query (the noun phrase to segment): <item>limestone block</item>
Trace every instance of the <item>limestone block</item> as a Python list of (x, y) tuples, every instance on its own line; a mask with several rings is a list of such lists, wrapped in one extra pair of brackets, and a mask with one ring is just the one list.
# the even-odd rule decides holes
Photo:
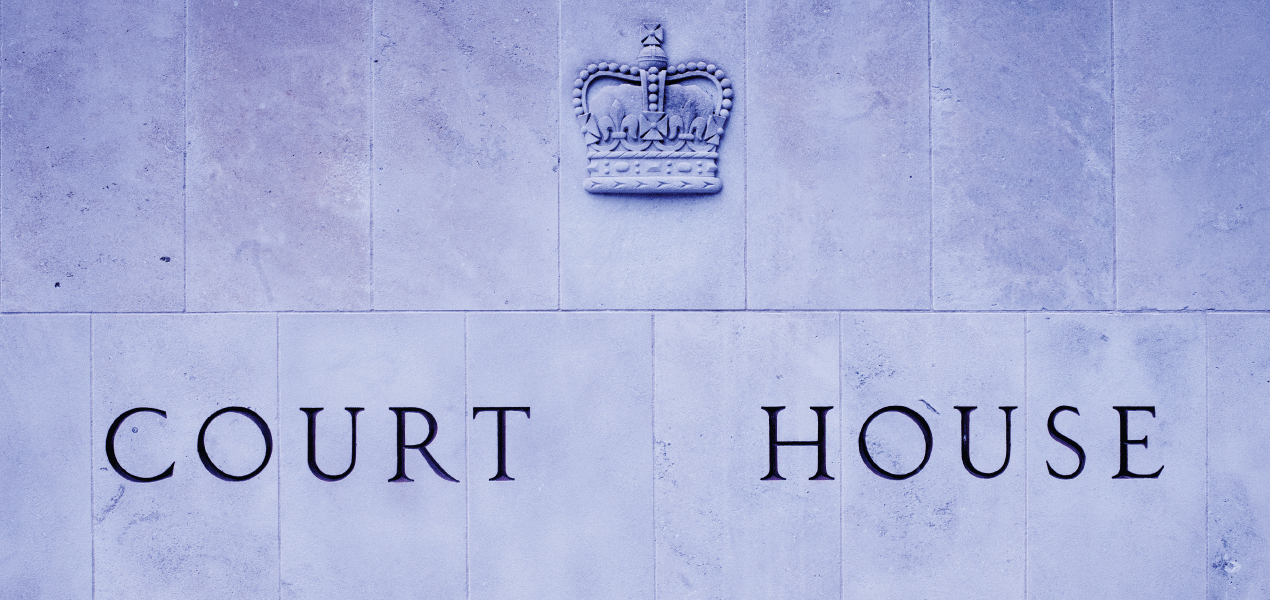
[[(1016, 314), (934, 314), (844, 313), (842, 317), (843, 581), (845, 598), (1022, 598), (1024, 590), (1025, 477), (1029, 470), (1026, 423), (1029, 411), (1024, 398), (1024, 316)], [(969, 415), (969, 457), (977, 476), (965, 466), (963, 455), (963, 413)], [(885, 472), (904, 479), (893, 479), (872, 471), (860, 450), (862, 431), (870, 459)], [(931, 435), (929, 456), (920, 423), (925, 423)], [(1007, 456), (1006, 417), (1010, 425)], [(886, 408), (902, 406), (911, 414)]]
[(749, 308), (769, 309), (846, 308), (909, 309), (930, 307), (930, 179), (927, 8), (924, 2), (832, 3), (810, 0), (789, 3), (770, 1), (750, 2), (747, 53), (750, 107), (746, 127), (754, 137), (747, 156), (747, 284)]
[[(277, 352), (275, 314), (220, 314), (216, 315), (96, 315), (92, 322), (92, 427), (93, 481), (92, 497), (94, 597), (100, 600), (266, 598), (278, 596), (279, 554)], [(248, 414), (226, 412), (207, 422), (217, 412), (233, 406), (251, 410), (270, 432), (269, 442)], [(229, 481), (213, 474), (200, 455), (200, 436), (210, 464), (233, 478), (259, 473), (244, 481)], [(115, 463), (135, 479), (120, 474), (107, 452), (107, 437), (114, 427)], [(166, 413), (140, 412), (118, 419), (135, 408), (149, 408)]]
[[(464, 475), (464, 412), (463, 315), (452, 313), (383, 314), (300, 314), (279, 316), (279, 417), (281, 586), (283, 598), (372, 598), (464, 597), (466, 586), (466, 511), (468, 479)], [(436, 435), (425, 450), (457, 483), (437, 476), (417, 449), (406, 449), (406, 480), (397, 480), (397, 417), (391, 407), (420, 408), (437, 421)], [(417, 444), (427, 438), (430, 428), (423, 414), (405, 412), (406, 444)], [(314, 459), (319, 472), (335, 481), (319, 479), (308, 463), (308, 415), (302, 408), (321, 408), (314, 413)], [(364, 409), (356, 412), (356, 455), (350, 466), (353, 427), (348, 407)]]
[[(653, 507), (652, 323), (650, 315), (637, 313), (477, 313), (468, 315), (468, 386), (467, 443), (469, 597), (476, 599), (601, 598), (638, 599), (653, 597), (654, 546)], [(498, 411), (475, 411), (491, 407), (528, 408), (528, 412), (504, 411), (504, 480), (499, 480)]]
[[(836, 598), (842, 595), (841, 528), (842, 470), (839, 441), (838, 314), (656, 313), (655, 466), (657, 593), (661, 598)], [(778, 441), (817, 441), (823, 413), (825, 475), (834, 479), (819, 478), (819, 447), (777, 446), (778, 474), (785, 480), (769, 479), (769, 413), (761, 407), (787, 407), (776, 412)], [(819, 413), (810, 407), (834, 407)]]
[(187, 203), (187, 308), (192, 311), (296, 310), (361, 310), (370, 308), (370, 138), (371, 132), (370, 3), (327, 3), (318, 1), (198, 0), (189, 3), (187, 118), (189, 139)]
[(1114, 308), (1113, 275), (1114, 250), (1112, 69), (1110, 4), (1089, 0), (1067, 3), (1013, 4), (976, 0), (935, 0), (931, 2), (932, 280), (934, 308), (957, 310), (1078, 310)]
[(0, 457), (0, 534), (0, 587), (11, 597), (37, 599), (84, 598), (92, 596), (92, 544), (91, 493), (92, 467), (89, 394), (89, 318), (82, 315), (11, 315), (0, 317)]
[[(1190, 314), (1028, 314), (1027, 363), (1028, 404), (1027, 589), (1029, 598), (1114, 597), (1128, 599), (1197, 598), (1205, 596), (1205, 360), (1204, 315)], [(1077, 412), (1055, 410), (1067, 405)], [(1157, 474), (1156, 479), (1131, 476)], [(1077, 447), (1085, 454), (1082, 465)]]
[[(746, 113), (745, 52), (745, 3), (732, 0), (614, 3), (596, 0), (569, 0), (561, 5), (560, 54), (560, 291), (563, 309), (729, 309), (745, 307), (744, 285)], [(588, 164), (586, 142), (572, 107), (573, 84), (581, 69), (605, 61), (634, 62), (641, 52), (644, 23), (661, 23), (664, 36), (662, 47), (671, 63), (704, 62), (715, 65), (733, 82), (733, 102), (718, 149), (717, 169), (722, 189), (715, 194), (660, 196), (628, 194), (596, 195), (584, 190)]]
[(389, 0), (375, 3), (374, 42), (374, 307), (378, 309), (555, 309), (558, 305), (558, 81), (558, 3), (540, 1), (511, 5), (489, 1), (443, 4)]
[(0, 36), (4, 41), (0, 85), (3, 89), (3, 116), (0, 127), (0, 308), (5, 311), (180, 311), (184, 302), (184, 74), (185, 3), (167, 0), (143, 4), (62, 0), (47, 2), (6, 2), (0, 10)]
[(1270, 477), (1265, 467), (1266, 456), (1270, 455), (1270, 442), (1266, 434), (1270, 427), (1266, 406), (1270, 398), (1270, 320), (1267, 315), (1213, 314), (1208, 317), (1208, 538), (1206, 567), (1209, 599), (1270, 597), (1270, 575), (1265, 566), (1270, 560)]
[(1263, 4), (1232, 1), (1193, 3), (1130, 0), (1116, 3), (1116, 55), (1117, 285), (1121, 308), (1270, 310), (1270, 284), (1265, 275), (1270, 269), (1270, 184), (1263, 167), (1270, 158), (1265, 99), (1270, 92), (1270, 65), (1263, 58), (1270, 39), (1270, 8)]

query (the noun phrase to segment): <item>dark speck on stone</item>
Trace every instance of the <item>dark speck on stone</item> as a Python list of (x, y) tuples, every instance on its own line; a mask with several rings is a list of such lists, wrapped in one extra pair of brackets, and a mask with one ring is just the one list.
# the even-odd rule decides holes
[(170, 262), (171, 260), (171, 258), (167, 256), (162, 256), (164, 257), (160, 257), (160, 260), (164, 262)]
[(55, 286), (53, 287), (57, 288), (60, 287), (60, 282), (55, 282)]

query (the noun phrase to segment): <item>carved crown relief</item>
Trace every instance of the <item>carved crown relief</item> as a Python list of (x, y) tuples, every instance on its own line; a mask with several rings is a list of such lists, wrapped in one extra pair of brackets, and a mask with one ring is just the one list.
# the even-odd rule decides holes
[(715, 194), (722, 188), (717, 173), (717, 151), (733, 101), (732, 83), (722, 70), (704, 61), (671, 65), (662, 47), (663, 33), (660, 23), (644, 25), (643, 48), (634, 65), (605, 62), (587, 65), (574, 83), (573, 104), (588, 150), (588, 175), (583, 188), (594, 194)]

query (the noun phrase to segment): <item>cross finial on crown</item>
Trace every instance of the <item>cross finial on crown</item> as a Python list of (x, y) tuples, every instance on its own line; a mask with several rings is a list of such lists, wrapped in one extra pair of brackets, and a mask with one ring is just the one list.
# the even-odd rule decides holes
[(643, 24), (644, 34), (642, 42), (645, 46), (653, 45), (658, 46), (663, 42), (663, 30), (659, 23)]
[(642, 42), (644, 45), (638, 57), (637, 62), (642, 69), (664, 70), (668, 65), (667, 53), (660, 47), (663, 40), (663, 31), (661, 25), (657, 23), (643, 25), (644, 35)]

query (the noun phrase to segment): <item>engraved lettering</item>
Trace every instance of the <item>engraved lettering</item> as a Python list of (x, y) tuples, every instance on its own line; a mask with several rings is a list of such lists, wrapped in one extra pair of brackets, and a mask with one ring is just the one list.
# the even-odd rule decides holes
[[(912, 477), (921, 471), (930, 459), (932, 448), (932, 435), (929, 425), (923, 417), (915, 411), (906, 407), (895, 405), (880, 409), (868, 417), (861, 428), (858, 440), (859, 450), (862, 459), (870, 470), (881, 477), (894, 480), (902, 480)], [(924, 456), (919, 466), (909, 473), (899, 474), (889, 472), (881, 468), (873, 459), (867, 447), (866, 436), (868, 428), (874, 419), (887, 412), (898, 412), (908, 417), (918, 425), (924, 437)]]
[(1151, 474), (1138, 474), (1129, 470), (1128, 459), (1128, 445), (1142, 445), (1144, 449), (1148, 447), (1148, 436), (1135, 440), (1128, 439), (1128, 413), (1133, 411), (1148, 412), (1155, 418), (1155, 406), (1115, 406), (1114, 409), (1119, 413), (1120, 421), (1120, 470), (1113, 478), (1117, 479), (1126, 478), (1158, 478), (1162, 471), (1163, 465), (1155, 472)]
[[(213, 475), (225, 481), (246, 481), (257, 475), (264, 470), (271, 457), (273, 441), (271, 433), (268, 426), (258, 414), (246, 407), (226, 407), (215, 412), (205, 420), (198, 435), (197, 446), (199, 456), (206, 469)], [(245, 416), (255, 424), (259, 429), (265, 442), (265, 452), (263, 460), (257, 468), (245, 476), (236, 476), (226, 473), (217, 467), (212, 461), (206, 450), (205, 441), (206, 432), (211, 423), (220, 415), (231, 412)]]
[(514, 481), (512, 477), (508, 476), (506, 470), (506, 421), (505, 416), (508, 411), (522, 412), (530, 419), (530, 407), (473, 407), (473, 420), (479, 413), (489, 411), (496, 412), (497, 456), (497, 473), (489, 481)]
[(1078, 443), (1057, 431), (1055, 423), (1056, 416), (1061, 412), (1069, 411), (1079, 415), (1079, 411), (1075, 407), (1063, 405), (1054, 409), (1048, 417), (1048, 430), (1051, 437), (1077, 454), (1078, 464), (1075, 470), (1069, 474), (1064, 475), (1057, 472), (1050, 465), (1048, 461), (1046, 463), (1048, 471), (1053, 477), (1061, 479), (1073, 479), (1081, 473), (1085, 465), (1085, 454), (1082, 447)]
[[(447, 481), (458, 482), (445, 471), (428, 451), (427, 447), (436, 437), (438, 428), (436, 420), (431, 413), (423, 409), (412, 407), (393, 407), (389, 409), (396, 414), (397, 432), (397, 473), (389, 482), (410, 482), (415, 481), (407, 477), (405, 467), (405, 449), (418, 449), (436, 475)], [(406, 444), (406, 426), (405, 417), (407, 413), (421, 414), (428, 423), (429, 431), (423, 442), (416, 444)]]
[(827, 472), (826, 413), (834, 407), (824, 406), (809, 407), (817, 414), (817, 439), (813, 441), (781, 441), (777, 439), (777, 414), (786, 407), (760, 407), (769, 414), (769, 473), (760, 480), (785, 480), (778, 472), (778, 446), (816, 446), (818, 466), (815, 475), (808, 480), (834, 480)]
[(343, 473), (336, 475), (328, 475), (318, 467), (316, 459), (316, 415), (324, 408), (300, 408), (307, 416), (307, 455), (308, 465), (314, 476), (323, 481), (338, 481), (343, 479), (351, 473), (355, 465), (357, 449), (357, 413), (365, 409), (360, 407), (346, 407), (345, 410), (349, 412), (351, 421), (351, 445), (349, 466)]
[(128, 417), (136, 413), (145, 412), (155, 413), (166, 419), (166, 412), (158, 409), (146, 407), (137, 407), (124, 412), (109, 427), (106, 439), (106, 452), (109, 463), (116, 472), (127, 480), (141, 483), (157, 481), (171, 477), (174, 472), (174, 462), (161, 474), (151, 477), (145, 477), (133, 475), (122, 467), (117, 458), (115, 450), (115, 437), (119, 428)]
[(1000, 468), (994, 472), (988, 473), (978, 470), (973, 466), (970, 455), (970, 413), (978, 407), (954, 406), (961, 414), (961, 431), (962, 441), (961, 448), (962, 462), (967, 471), (976, 477), (987, 479), (993, 478), (1003, 473), (1009, 464), (1011, 448), (1011, 412), (1017, 408), (1016, 406), (1005, 406), (999, 407), (1005, 414), (1005, 453), (1003, 462)]

